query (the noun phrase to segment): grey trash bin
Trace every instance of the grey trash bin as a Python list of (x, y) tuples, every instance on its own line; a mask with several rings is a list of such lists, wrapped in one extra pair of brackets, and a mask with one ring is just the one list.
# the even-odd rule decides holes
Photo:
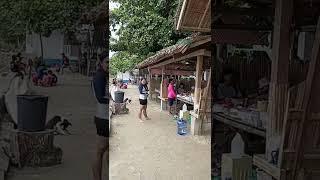
[(123, 103), (124, 99), (124, 92), (120, 91), (116, 91), (115, 94), (115, 102), (118, 103)]
[(47, 113), (48, 96), (36, 95), (19, 95), (17, 96), (18, 114), (18, 129), (21, 131), (33, 132), (45, 130), (45, 126)]

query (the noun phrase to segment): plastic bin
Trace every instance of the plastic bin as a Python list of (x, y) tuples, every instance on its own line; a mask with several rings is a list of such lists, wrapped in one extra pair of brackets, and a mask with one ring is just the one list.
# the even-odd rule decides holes
[(21, 131), (33, 132), (45, 130), (45, 126), (47, 113), (48, 96), (34, 95), (18, 95), (17, 98), (17, 106), (18, 125), (18, 129)]
[(124, 99), (124, 92), (120, 91), (115, 91), (115, 102), (118, 103), (123, 103)]

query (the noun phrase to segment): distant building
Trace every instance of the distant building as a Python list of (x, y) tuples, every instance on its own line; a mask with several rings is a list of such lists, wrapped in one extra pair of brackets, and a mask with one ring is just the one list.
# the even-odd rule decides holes
[(119, 80), (121, 80), (125, 83), (129, 82), (129, 79), (133, 80), (134, 78), (131, 74), (131, 73), (127, 71), (128, 72), (122, 73), (123, 72), (118, 72), (116, 78)]
[[(72, 61), (77, 61), (79, 60), (80, 50), (80, 46), (75, 42), (70, 40), (67, 35), (58, 30), (52, 32), (52, 34), (48, 37), (42, 37), (43, 47), (43, 58), (46, 64), (48, 65), (52, 65), (62, 63), (62, 53), (65, 53), (68, 58)], [(32, 34), (27, 33), (26, 38), (26, 52), (27, 54), (31, 54), (34, 56), (40, 57), (41, 55), (41, 46), (40, 37), (39, 35), (35, 33), (30, 33)]]

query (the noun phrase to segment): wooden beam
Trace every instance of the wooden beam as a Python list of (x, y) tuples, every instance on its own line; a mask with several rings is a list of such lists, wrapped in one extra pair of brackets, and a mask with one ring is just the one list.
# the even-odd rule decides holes
[(194, 74), (194, 71), (178, 70), (167, 69), (163, 71), (160, 69), (151, 69), (151, 74), (154, 75), (162, 75), (162, 73), (169, 75), (177, 75), (190, 76)]
[[(208, 12), (211, 7), (211, 0), (209, 0), (203, 15), (198, 26), (198, 28), (201, 28), (205, 19), (206, 16)], [(208, 15), (208, 18), (211, 18), (211, 15)]]
[(183, 18), (186, 10), (187, 8), (188, 0), (184, 0), (182, 6), (181, 11), (179, 16), (179, 20), (178, 21), (176, 30), (181, 30)]
[(287, 100), (288, 88), (289, 61), (290, 57), (290, 41), (292, 33), (291, 29), (293, 12), (293, 4), (292, 0), (278, 0), (276, 5), (274, 26), (273, 37), (272, 56), (271, 75), (270, 87), (269, 92), (269, 105), (268, 109), (269, 117), (267, 125), (266, 147), (267, 161), (271, 160), (271, 152), (275, 150), (276, 146), (281, 144), (273, 145), (277, 142), (276, 140), (281, 138), (285, 114)]
[(203, 70), (203, 66), (204, 56), (200, 55), (197, 56), (196, 74), (195, 85), (194, 100), (194, 104), (198, 105), (199, 103), (201, 88), (202, 76)]
[(200, 55), (210, 57), (211, 55), (211, 51), (205, 50), (206, 49), (202, 49), (198, 50), (184, 56), (177, 58), (172, 58), (164, 61), (155, 65), (150, 67), (150, 68), (154, 68), (164, 66), (168, 64), (174, 63), (180, 61), (187, 59), (189, 59), (193, 57), (196, 57)]
[(280, 168), (279, 168), (274, 165), (270, 163), (269, 162), (269, 161), (265, 159), (263, 155), (254, 155), (253, 158), (253, 164), (264, 171), (266, 173), (271, 176), (277, 180), (280, 180)]
[(189, 49), (202, 45), (208, 43), (210, 43), (212, 39), (211, 36), (211, 34), (209, 37), (205, 39), (191, 44), (188, 48)]
[(213, 30), (212, 33), (212, 42), (218, 44), (238, 44), (263, 45), (267, 45), (268, 43), (267, 39), (262, 37), (267, 33), (265, 33), (256, 31), (240, 30)]
[(317, 28), (313, 45), (311, 56), (311, 60), (309, 64), (308, 74), (306, 79), (305, 88), (305, 92), (302, 105), (302, 109), (305, 113), (305, 117), (300, 121), (299, 127), (297, 145), (298, 148), (294, 163), (295, 170), (295, 175), (297, 175), (299, 168), (298, 164), (303, 160), (304, 155), (304, 151), (303, 151), (305, 143), (306, 142), (302, 142), (306, 139), (306, 134), (308, 130), (306, 128), (309, 122), (307, 123), (308, 119), (313, 115), (317, 113), (319, 113), (319, 106), (315, 107), (319, 102), (319, 97), (318, 93), (320, 88), (319, 87), (319, 73), (318, 73), (320, 65), (320, 17), (318, 17), (318, 21)]
[(218, 14), (227, 15), (244, 16), (258, 16), (262, 17), (267, 16), (274, 16), (274, 12), (273, 9), (269, 8), (236, 8), (220, 7), (222, 8), (217, 8), (217, 12)]
[(212, 28), (212, 29), (223, 30), (238, 30), (255, 31), (264, 31), (268, 32), (273, 30), (272, 27), (253, 26), (240, 24), (224, 24), (222, 25), (214, 24)]
[(211, 28), (207, 28), (201, 27), (203, 28), (195, 27), (181, 26), (179, 30), (183, 30), (187, 31), (198, 32), (210, 33), (211, 32)]

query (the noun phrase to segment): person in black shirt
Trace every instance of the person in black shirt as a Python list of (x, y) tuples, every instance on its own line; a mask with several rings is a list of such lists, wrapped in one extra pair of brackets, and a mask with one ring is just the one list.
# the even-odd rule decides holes
[(140, 83), (139, 88), (138, 86), (139, 92), (139, 97), (140, 105), (141, 105), (138, 117), (139, 117), (141, 123), (142, 122), (143, 122), (142, 118), (142, 114), (144, 114), (144, 115), (146, 119), (146, 120), (150, 120), (150, 119), (147, 114), (147, 104), (148, 92), (149, 92), (146, 79), (143, 78)]
[(99, 57), (99, 67), (93, 79), (92, 86), (94, 93), (96, 99), (97, 105), (96, 113), (94, 117), (98, 139), (97, 150), (94, 162), (93, 163), (93, 174), (94, 180), (101, 180), (102, 172), (102, 162), (104, 153), (107, 153), (107, 161), (109, 161), (108, 156), (108, 148), (109, 126), (109, 118), (108, 109), (109, 99), (106, 88), (107, 84), (108, 56), (108, 52), (103, 52)]

